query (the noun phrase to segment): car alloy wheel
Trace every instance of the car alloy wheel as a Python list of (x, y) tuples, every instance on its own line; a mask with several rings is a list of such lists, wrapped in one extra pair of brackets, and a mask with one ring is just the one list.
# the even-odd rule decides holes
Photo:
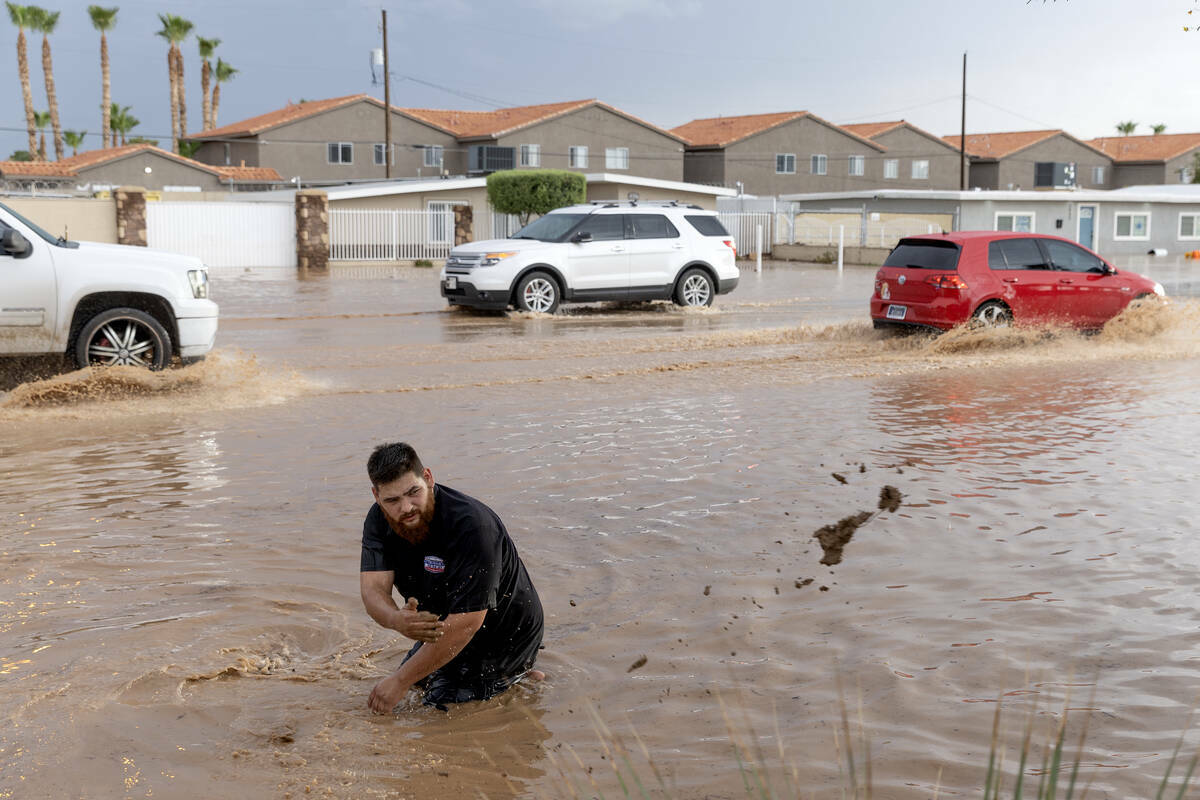
[(676, 294), (676, 302), (681, 306), (702, 307), (711, 305), (713, 298), (713, 288), (711, 280), (706, 273), (698, 269), (692, 269), (684, 275), (678, 287)]
[(1010, 311), (1000, 303), (992, 301), (984, 304), (974, 313), (974, 320), (979, 324), (985, 327), (995, 328), (1000, 327), (1009, 327), (1012, 323), (1012, 316)]
[(79, 367), (92, 366), (135, 366), (155, 370), (164, 369), (170, 357), (170, 338), (165, 329), (151, 316), (135, 309), (119, 308), (104, 312), (91, 319), (81, 331), (75, 349), (76, 362)]
[(521, 310), (538, 313), (553, 313), (557, 308), (559, 301), (559, 292), (557, 283), (548, 274), (541, 272), (535, 272), (526, 276), (518, 286), (517, 295), (517, 305)]

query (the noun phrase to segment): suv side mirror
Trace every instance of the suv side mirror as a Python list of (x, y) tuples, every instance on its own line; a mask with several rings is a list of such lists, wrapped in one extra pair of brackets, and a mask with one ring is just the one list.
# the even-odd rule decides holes
[(591, 232), (585, 231), (580, 231), (573, 235), (571, 239), (572, 242), (578, 244), (584, 243), (592, 241), (592, 236)]
[(32, 251), (32, 247), (29, 241), (18, 231), (8, 227), (0, 238), (0, 248), (4, 253), (12, 256), (18, 259), (28, 256)]

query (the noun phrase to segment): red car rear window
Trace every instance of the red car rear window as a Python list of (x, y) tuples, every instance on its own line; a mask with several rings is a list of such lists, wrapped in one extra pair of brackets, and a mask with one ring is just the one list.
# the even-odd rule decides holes
[(883, 266), (951, 271), (956, 270), (961, 250), (957, 244), (947, 241), (911, 240), (901, 240), (888, 256)]

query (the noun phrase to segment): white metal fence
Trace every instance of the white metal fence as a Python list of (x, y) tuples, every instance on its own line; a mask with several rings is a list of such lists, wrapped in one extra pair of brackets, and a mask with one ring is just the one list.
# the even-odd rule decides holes
[(147, 203), (147, 244), (152, 248), (198, 257), (209, 267), (295, 267), (296, 259), (294, 207), (292, 203), (204, 202), (183, 202), (160, 201)]
[(387, 209), (353, 210), (330, 210), (329, 215), (330, 259), (337, 261), (392, 261), (426, 259), (444, 259), (452, 248), (454, 233), (454, 219), (452, 207), (428, 211)]
[(757, 226), (761, 225), (763, 229), (763, 250), (767, 253), (771, 252), (771, 244), (776, 241), (775, 234), (776, 227), (774, 219), (776, 215), (770, 212), (719, 212), (718, 217), (726, 228), (735, 238), (739, 255), (748, 255), (754, 251), (756, 240), (756, 232)]

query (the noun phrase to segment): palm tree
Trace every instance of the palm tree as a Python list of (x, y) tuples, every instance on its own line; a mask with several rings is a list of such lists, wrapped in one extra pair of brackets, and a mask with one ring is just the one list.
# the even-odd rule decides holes
[(49, 112), (41, 111), (34, 112), (36, 126), (40, 132), (38, 147), (36, 151), (39, 161), (46, 161), (45, 127), (52, 121)]
[(168, 59), (171, 99), (173, 151), (178, 153), (179, 138), (186, 135), (186, 104), (183, 80), (183, 56), (178, 44), (186, 39), (194, 26), (191, 22), (177, 15), (158, 14), (163, 27), (157, 34), (169, 42)]
[(28, 7), (33, 12), (30, 26), (43, 34), (42, 49), (42, 63), (56, 159), (61, 160), (64, 155), (64, 145), (58, 109), (50, 45), (48, 37), (55, 31), (61, 12), (56, 11), (52, 12), (35, 6)]
[(113, 134), (113, 147), (118, 146), (117, 137), (119, 133), (121, 147), (128, 143), (127, 136), (141, 121), (131, 115), (131, 106), (121, 106), (113, 102), (110, 111), (110, 116)]
[(78, 155), (78, 148), (83, 145), (87, 134), (86, 130), (78, 132), (70, 130), (65, 130), (63, 134), (66, 144), (72, 148), (72, 156)]
[(202, 86), (202, 114), (203, 118), (202, 127), (206, 129), (212, 127), (212, 102), (210, 89), (212, 68), (211, 59), (216, 48), (220, 43), (220, 39), (208, 39), (198, 36), (197, 38), (200, 56), (202, 60), (201, 82)]
[(1162, 133), (1166, 130), (1167, 126), (1166, 124), (1159, 123), (1151, 126), (1154, 135), (1158, 135)]
[(221, 84), (232, 79), (239, 71), (219, 58), (218, 58), (214, 73), (215, 85), (213, 90), (211, 120), (210, 128), (216, 128), (220, 99), (220, 92)]
[(1131, 135), (1137, 127), (1138, 123), (1131, 121), (1125, 121), (1119, 123), (1115, 126), (1117, 131), (1121, 134), (1125, 136)]
[(114, 28), (119, 7), (107, 8), (92, 4), (88, 9), (93, 27), (101, 33), (100, 50), (102, 81), (102, 146), (107, 146), (111, 133), (110, 122), (111, 100), (111, 87), (109, 59), (106, 32)]
[(18, 29), (17, 51), (19, 75), (21, 83), (29, 143), (29, 154), (37, 155), (36, 125), (29, 73), (25, 28), (29, 27), (30, 11), (28, 7), (15, 4), (9, 0), (5, 1), (12, 22)]

